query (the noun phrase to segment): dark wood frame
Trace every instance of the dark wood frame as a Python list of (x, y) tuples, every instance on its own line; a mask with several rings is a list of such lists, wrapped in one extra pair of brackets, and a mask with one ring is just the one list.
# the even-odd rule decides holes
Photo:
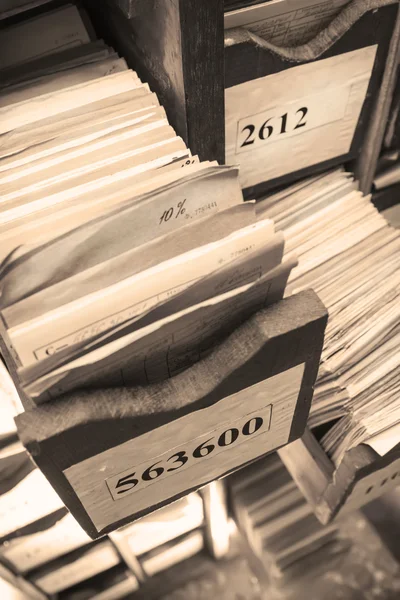
[(106, 10), (99, 10), (99, 3), (94, 0), (86, 0), (91, 15), (98, 27), (99, 31), (126, 59), (129, 65), (136, 70), (143, 81), (148, 82), (153, 92), (157, 93), (161, 104), (165, 107), (170, 123), (190, 148), (193, 154), (199, 156), (201, 160), (217, 160), (222, 164), (224, 160), (224, 53), (223, 0), (107, 0)]

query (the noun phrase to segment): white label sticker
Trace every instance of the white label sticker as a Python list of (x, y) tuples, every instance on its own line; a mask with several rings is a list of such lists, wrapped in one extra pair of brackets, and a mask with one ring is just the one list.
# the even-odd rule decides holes
[(223, 475), (227, 472), (284, 444), (288, 441), (305, 365), (301, 364), (223, 399), (214, 405), (194, 412), (70, 467), (64, 473), (98, 530), (141, 511), (168, 500), (181, 493), (204, 484)]
[(247, 440), (249, 436), (257, 436), (270, 430), (272, 406), (270, 405), (231, 423), (225, 423), (217, 429), (208, 432), (201, 436), (189, 441), (184, 448), (178, 446), (171, 450), (150, 460), (151, 465), (145, 463), (129, 469), (107, 480), (107, 485), (114, 500), (120, 499), (122, 495), (126, 495), (154, 484), (160, 479), (164, 482), (166, 478), (174, 475), (177, 471), (195, 467), (196, 461), (214, 458), (221, 452), (232, 449), (233, 445), (237, 446)]
[(225, 90), (226, 117), (226, 164), (240, 164), (240, 180), (244, 188), (258, 184), (348, 153), (350, 149), (366, 94), (375, 58), (377, 45), (364, 48), (318, 61), (294, 67), (278, 73), (246, 82)]
[(344, 116), (350, 92), (348, 85), (335, 96), (330, 92), (325, 92), (321, 94), (304, 98), (282, 106), (276, 106), (256, 115), (246, 117), (238, 122), (236, 153), (249, 152), (259, 147), (277, 142), (281, 142), (295, 135), (300, 135), (306, 131), (342, 119)]

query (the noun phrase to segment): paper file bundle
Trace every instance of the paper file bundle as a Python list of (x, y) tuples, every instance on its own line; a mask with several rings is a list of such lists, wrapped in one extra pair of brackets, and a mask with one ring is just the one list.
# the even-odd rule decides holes
[(287, 241), (286, 252), (296, 248), (300, 265), (292, 272), (287, 291), (292, 293), (312, 286), (328, 308), (329, 318), (321, 364), (313, 401), (309, 423), (311, 427), (331, 422), (332, 426), (322, 440), (322, 445), (337, 465), (342, 461), (345, 451), (362, 443), (373, 443), (374, 436), (379, 436), (380, 444), (387, 452), (399, 442), (400, 404), (400, 232), (390, 226), (375, 208), (368, 197), (363, 197), (349, 173), (338, 170), (303, 181), (258, 203), (257, 212), (261, 223), (266, 217), (274, 218), (279, 230), (284, 230)]
[[(38, 404), (77, 387), (149, 383), (170, 377), (202, 358), (221, 338), (257, 310), (280, 299), (295, 261), (291, 256), (283, 261), (284, 239), (269, 218), (256, 222), (255, 202), (244, 202), (236, 169), (198, 160), (174, 132), (157, 98), (117, 54), (102, 41), (92, 39), (86, 16), (72, 4), (11, 27), (29, 29), (31, 44), (24, 44), (24, 54), (6, 55), (1, 65), (0, 136), (0, 303), (2, 323), (15, 357), (24, 391)], [(56, 41), (44, 33), (54, 21), (62, 31)], [(41, 33), (42, 52), (38, 57), (35, 39)], [(13, 39), (19, 32), (6, 30), (0, 34)], [(66, 47), (60, 46), (60, 39), (75, 40)]]

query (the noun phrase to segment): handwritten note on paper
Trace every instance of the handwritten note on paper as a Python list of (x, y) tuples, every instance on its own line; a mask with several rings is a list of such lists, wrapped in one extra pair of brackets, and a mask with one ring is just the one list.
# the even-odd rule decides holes
[[(10, 339), (23, 365), (27, 366), (46, 356), (45, 352), (48, 347), (62, 339), (64, 344), (71, 345), (88, 329), (94, 336), (104, 322), (107, 329), (144, 312), (164, 299), (177, 295), (180, 291), (219, 267), (235, 259), (238, 251), (252, 252), (264, 245), (267, 238), (273, 231), (273, 223), (267, 220), (256, 225), (252, 225), (228, 236), (222, 240), (188, 252), (102, 290), (86, 296), (47, 314), (43, 317), (9, 330)], [(110, 314), (110, 302), (113, 302), (113, 310)], [(163, 206), (158, 211), (163, 215)], [(70, 314), (75, 315), (72, 322)]]

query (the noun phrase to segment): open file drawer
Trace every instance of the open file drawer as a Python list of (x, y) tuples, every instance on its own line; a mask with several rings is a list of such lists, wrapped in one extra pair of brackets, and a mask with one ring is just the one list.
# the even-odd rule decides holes
[(258, 313), (236, 330), (206, 358), (168, 381), (139, 388), (115, 388), (71, 394), (22, 413), (16, 418), (19, 434), (25, 446), (69, 509), (89, 535), (95, 538), (186, 494), (301, 436), (306, 424), (319, 362), (327, 316), (325, 309), (315, 294), (310, 290), (282, 301)]

